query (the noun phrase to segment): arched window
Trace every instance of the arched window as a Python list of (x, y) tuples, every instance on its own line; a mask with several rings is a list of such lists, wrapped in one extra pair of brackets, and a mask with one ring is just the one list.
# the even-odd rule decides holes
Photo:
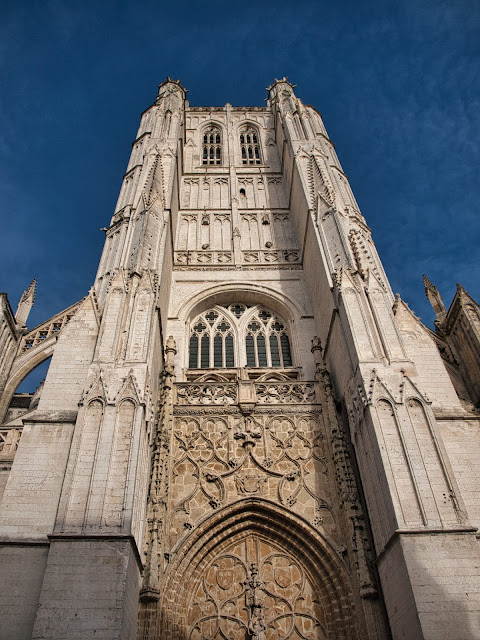
[(250, 165), (257, 164), (261, 164), (260, 139), (257, 129), (251, 125), (246, 125), (240, 129), (240, 143), (242, 163)]
[(235, 366), (234, 347), (234, 341), (231, 322), (222, 312), (221, 308), (216, 307), (195, 318), (191, 328), (189, 346), (189, 368), (229, 368)]
[(270, 311), (264, 308), (259, 308), (249, 319), (246, 329), (245, 345), (246, 353), (247, 367), (292, 367), (292, 361), (289, 338), (284, 323), (274, 314)]
[(222, 153), (221, 132), (220, 128), (214, 125), (210, 125), (203, 131), (203, 148), (202, 165), (222, 165)]
[(230, 368), (241, 366), (260, 368), (285, 368), (293, 366), (289, 338), (284, 322), (275, 313), (260, 305), (252, 306), (238, 303), (214, 307), (196, 317), (190, 326), (189, 347), (189, 369)]

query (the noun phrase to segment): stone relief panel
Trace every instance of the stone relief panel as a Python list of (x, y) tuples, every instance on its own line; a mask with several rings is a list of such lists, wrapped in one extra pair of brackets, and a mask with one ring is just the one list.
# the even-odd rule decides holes
[(391, 403), (384, 399), (380, 399), (376, 404), (377, 413), (385, 442), (385, 450), (389, 467), (390, 482), (397, 488), (397, 492), (403, 523), (409, 526), (422, 526), (426, 524), (425, 517), (416, 487), (413, 481), (414, 474), (410, 466), (405, 446), (403, 434), (393, 407)]
[(237, 402), (237, 384), (204, 383), (200, 384), (190, 384), (186, 383), (177, 385), (177, 403), (183, 405), (194, 404), (200, 404), (229, 405)]
[[(232, 256), (232, 240), (231, 217), (230, 213), (215, 212), (211, 213), (206, 211), (180, 214), (176, 246), (176, 262), (185, 263), (187, 254), (190, 261), (209, 262), (228, 262), (229, 260), (215, 259), (219, 256)], [(200, 259), (207, 254), (211, 257), (208, 261)]]
[(88, 404), (85, 411), (74, 469), (72, 483), (68, 498), (68, 503), (65, 521), (66, 527), (80, 527), (84, 525), (90, 492), (90, 484), (95, 462), (95, 455), (97, 447), (100, 429), (104, 413), (104, 405), (102, 401), (96, 399)]
[(184, 178), (181, 189), (180, 203), (183, 209), (204, 209), (202, 208), (228, 209), (231, 205), (229, 187), (229, 178), (221, 176), (219, 177), (194, 177)]
[(170, 547), (187, 531), (194, 527), (205, 516), (217, 509), (244, 497), (258, 496), (277, 502), (302, 516), (313, 525), (333, 538), (337, 537), (337, 528), (332, 509), (332, 493), (335, 489), (330, 482), (323, 429), (316, 415), (283, 414), (276, 412), (245, 415), (232, 413), (215, 415), (179, 416), (175, 418), (173, 450), (173, 469), (169, 502), (171, 515), (170, 536)]
[(270, 382), (266, 383), (259, 383), (255, 384), (256, 397), (259, 403), (311, 403), (316, 401), (315, 388), (312, 383), (275, 383)]
[(326, 616), (321, 597), (309, 578), (305, 569), (293, 555), (282, 547), (251, 532), (242, 540), (235, 542), (211, 558), (194, 590), (187, 611), (187, 640), (202, 640), (206, 638), (213, 640), (244, 640), (248, 638), (252, 640), (306, 640), (322, 640), (328, 638)]
[(179, 252), (181, 251), (175, 253), (175, 261), (177, 265), (226, 265), (233, 264), (233, 252), (229, 251), (195, 251)]
[(121, 527), (125, 512), (125, 495), (130, 456), (130, 451), (135, 411), (135, 404), (129, 399), (122, 401), (117, 408), (113, 449), (108, 475), (103, 519), (106, 526), (114, 526)]
[[(259, 404), (292, 404), (315, 403), (317, 400), (314, 383), (298, 382), (291, 383), (287, 382), (270, 381), (266, 382), (248, 382), (248, 399)], [(179, 405), (231, 405), (236, 403), (238, 398), (237, 383), (201, 382), (203, 383), (176, 383), (176, 400)], [(247, 385), (243, 384), (243, 393), (247, 393)]]

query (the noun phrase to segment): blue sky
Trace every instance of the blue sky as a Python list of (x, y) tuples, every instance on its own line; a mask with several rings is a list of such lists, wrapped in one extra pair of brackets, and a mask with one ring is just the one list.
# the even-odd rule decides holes
[(13, 307), (33, 276), (38, 279), (37, 299), (28, 324), (32, 327), (86, 295), (93, 281), (103, 242), (101, 228), (109, 224), (141, 112), (155, 100), (156, 86), (168, 75), (182, 80), (192, 105), (263, 105), (268, 84), (276, 77), (286, 76), (297, 85), (297, 96), (320, 111), (376, 243), (393, 288), (429, 326), (434, 318), (424, 295), (421, 277), (425, 271), (450, 304), (458, 280), (480, 301), (479, 261), (480, 69), (480, 5), (479, 1), (344, 1), (264, 0), (237, 2), (130, 2), (41, 0), (28, 2), (3, 0), (0, 30), (0, 200), (1, 214), (0, 291), (7, 291)]

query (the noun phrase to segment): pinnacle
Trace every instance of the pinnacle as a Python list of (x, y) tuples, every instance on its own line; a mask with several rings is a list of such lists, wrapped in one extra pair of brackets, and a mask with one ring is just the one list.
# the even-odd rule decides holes
[(426, 293), (427, 293), (427, 289), (433, 290), (434, 291), (438, 291), (436, 287), (429, 279), (424, 273), (423, 276), (423, 281)]

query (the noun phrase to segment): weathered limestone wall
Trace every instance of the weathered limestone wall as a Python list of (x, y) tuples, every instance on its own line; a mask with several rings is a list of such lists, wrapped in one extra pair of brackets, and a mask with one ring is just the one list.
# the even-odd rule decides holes
[[(404, 637), (413, 640), (418, 637), (433, 639), (443, 638), (450, 640), (476, 640), (478, 636), (478, 613), (480, 606), (480, 591), (478, 579), (478, 540), (471, 534), (439, 533), (402, 536), (401, 545), (408, 573), (408, 577), (418, 610), (422, 636), (415, 635), (411, 627), (405, 629)], [(392, 567), (394, 573), (397, 567)]]
[(98, 333), (98, 324), (93, 299), (89, 296), (59, 337), (49, 369), (39, 404), (39, 411), (72, 410), (76, 411), (84, 386), (89, 366), (92, 360)]
[(403, 342), (409, 360), (413, 363), (415, 370), (415, 380), (419, 387), (426, 396), (431, 399), (434, 408), (438, 410), (464, 412), (444, 363), (434, 342), (425, 328), (403, 302), (399, 302), (396, 311), (395, 319), (401, 333)]
[(400, 540), (396, 539), (392, 544), (387, 553), (383, 554), (377, 561), (378, 570), (394, 639), (415, 640), (423, 638), (420, 622), (417, 611), (417, 605), (411, 583), (409, 574), (404, 561), (404, 551)]
[(25, 426), (3, 496), (0, 508), (0, 535), (17, 539), (36, 537), (44, 538), (53, 530), (70, 447), (75, 417), (59, 414), (55, 416), (51, 413), (44, 417), (39, 413), (36, 420), (31, 419)]
[(437, 420), (438, 429), (447, 452), (449, 461), (452, 466), (469, 521), (472, 526), (480, 527), (480, 496), (475, 479), (480, 477), (480, 419), (463, 419), (459, 418), (454, 420), (448, 419)]
[(0, 537), (0, 608), (1, 612), (0, 629), (0, 640), (30, 640), (38, 605), (38, 600), (43, 580), (48, 554), (48, 543), (20, 543), (8, 544), (2, 543)]
[(63, 538), (52, 538), (32, 640), (84, 640), (90, 638), (105, 640), (132, 640), (136, 635), (137, 612), (140, 572), (138, 557), (129, 539)]

